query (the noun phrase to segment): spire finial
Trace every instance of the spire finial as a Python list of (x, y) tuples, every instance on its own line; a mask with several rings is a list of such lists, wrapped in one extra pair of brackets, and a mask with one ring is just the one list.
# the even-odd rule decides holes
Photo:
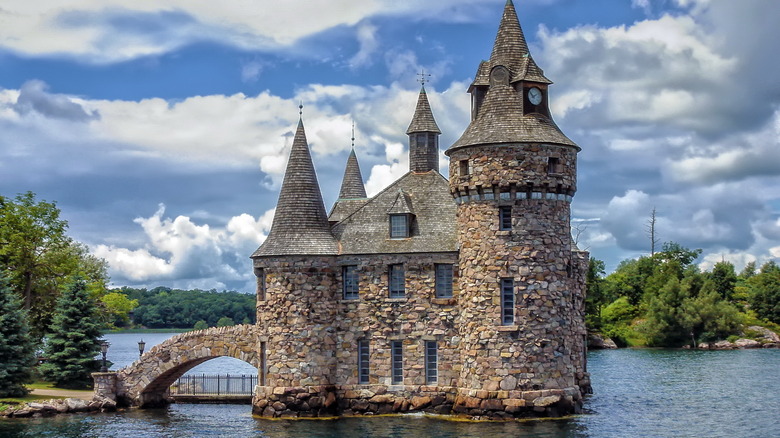
[(352, 143), (352, 148), (354, 151), (355, 143), (355, 123), (353, 119), (352, 124), (352, 135), (351, 139)]
[(303, 105), (301, 100), (299, 103), (298, 109), (299, 107), (299, 116), (303, 117), (302, 116), (302, 110), (304, 106)]
[(424, 87), (425, 82), (426, 83), (431, 81), (428, 78), (432, 75), (425, 73), (425, 69), (421, 69), (421, 72), (417, 74), (420, 78), (416, 80)]

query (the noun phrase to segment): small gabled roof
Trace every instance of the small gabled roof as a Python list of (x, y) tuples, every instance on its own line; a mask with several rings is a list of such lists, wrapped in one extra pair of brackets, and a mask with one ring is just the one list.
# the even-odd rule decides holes
[(406, 134), (425, 132), (431, 132), (441, 134), (441, 132), (434, 118), (427, 96), (427, 94), (423, 85), (419, 94), (417, 104), (413, 118), (406, 132)]
[(251, 257), (258, 257), (292, 255), (335, 255), (338, 251), (338, 246), (335, 238), (331, 233), (314, 167), (312, 161), (302, 120), (300, 120), (294, 138), (271, 229), (267, 238)]
[(400, 189), (395, 199), (390, 207), (387, 211), (388, 214), (414, 214), (411, 203), (411, 199), (409, 195), (405, 193), (403, 189)]

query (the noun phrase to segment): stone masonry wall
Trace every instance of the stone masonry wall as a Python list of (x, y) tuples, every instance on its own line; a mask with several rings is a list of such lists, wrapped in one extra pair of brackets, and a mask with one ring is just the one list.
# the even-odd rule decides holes
[[(266, 283), (266, 299), (258, 304), (258, 330), (269, 335), (260, 338), (266, 345), (267, 372), (265, 385), (258, 386), (253, 404), (255, 414), (272, 417), (300, 417), (402, 412), (421, 410), (442, 413), (449, 413), (456, 395), (455, 385), (460, 371), (459, 340), (455, 326), (458, 310), (456, 298), (435, 298), (435, 263), (457, 265), (457, 255), (453, 253), (432, 254), (415, 254), (347, 256), (318, 260), (293, 258), (256, 261), (256, 267), (263, 267)], [(323, 324), (322, 337), (305, 339), (303, 333), (311, 337), (314, 332), (305, 318), (292, 318), (290, 312), (299, 313), (303, 302), (308, 302), (311, 292), (317, 290), (319, 315), (333, 314), (331, 325)], [(357, 265), (359, 275), (359, 299), (343, 300), (341, 268), (346, 265)], [(425, 381), (425, 341), (438, 341), (438, 380), (432, 385)], [(391, 264), (404, 264), (406, 297), (389, 299), (389, 268)], [(391, 342), (396, 340), (403, 342), (404, 383), (393, 385), (391, 379)], [(296, 354), (296, 361), (309, 360), (309, 368), (330, 371), (318, 380), (295, 379), (290, 373), (294, 364), (287, 358)], [(368, 340), (370, 354), (369, 383), (358, 383), (358, 340)], [(300, 285), (293, 287), (296, 281), (289, 278), (300, 278)]]
[[(470, 198), (458, 205), (458, 227), (460, 250), (460, 296), (461, 312), (457, 324), (461, 332), (463, 360), (456, 411), (477, 415), (488, 408), (516, 415), (528, 412), (576, 410), (580, 404), (579, 375), (584, 377), (584, 321), (582, 305), (583, 290), (575, 284), (575, 272), (570, 233), (570, 204), (566, 198), (532, 199), (528, 196), (516, 196), (525, 188), (530, 192), (539, 191), (572, 195), (575, 185), (576, 152), (575, 148), (543, 145), (515, 145), (509, 146), (466, 148), (454, 151), (451, 156), (451, 175), (458, 175), (459, 160), (470, 160), (471, 174), (451, 177), (451, 189), (456, 196), (466, 191), (479, 192), (479, 187), (490, 187), (494, 193), (508, 193), (504, 196)], [(500, 282), (504, 278), (513, 279), (515, 296), (514, 325), (502, 325)], [(499, 206), (511, 207), (512, 230), (499, 230)], [(558, 166), (552, 174), (548, 170), (548, 160), (551, 156), (559, 158)]]

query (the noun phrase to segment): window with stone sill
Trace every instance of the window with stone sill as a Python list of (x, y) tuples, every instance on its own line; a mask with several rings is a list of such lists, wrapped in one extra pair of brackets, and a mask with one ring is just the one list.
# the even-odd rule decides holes
[(470, 174), (469, 160), (460, 160), (459, 163), (459, 176), (466, 176)]
[(403, 384), (403, 341), (398, 340), (391, 342), (391, 368), (392, 372), (391, 381), (393, 385)]
[(499, 230), (504, 231), (512, 231), (512, 206), (500, 206), (499, 209)]
[(266, 342), (262, 341), (264, 342), (260, 342), (260, 357), (259, 380), (259, 386), (266, 386), (267, 362), (267, 357)]
[(408, 238), (410, 235), (410, 222), (408, 214), (389, 214), (390, 222), (390, 238)]
[(256, 292), (258, 300), (266, 300), (266, 282), (265, 273), (263, 268), (255, 268), (254, 272), (256, 276)]
[(353, 265), (343, 266), (342, 270), (343, 292), (342, 296), (344, 300), (355, 300), (359, 298), (359, 279), (357, 266)]
[(358, 340), (358, 383), (363, 384), (369, 384), (369, 372), (370, 360), (369, 341), (367, 340)]
[(436, 384), (438, 381), (438, 345), (437, 341), (425, 341), (425, 380), (427, 384)]
[(514, 280), (510, 278), (503, 278), (500, 282), (501, 306), (501, 325), (508, 326), (514, 325), (515, 321), (515, 303)]
[(548, 157), (548, 164), (547, 173), (550, 174), (557, 174), (561, 173), (560, 165), (560, 161), (559, 158), (555, 157)]
[(405, 298), (405, 273), (403, 264), (394, 264), (389, 266), (389, 271), (388, 275), (389, 281), (389, 298)]
[(435, 294), (436, 298), (451, 298), (453, 295), (453, 264), (435, 264)]

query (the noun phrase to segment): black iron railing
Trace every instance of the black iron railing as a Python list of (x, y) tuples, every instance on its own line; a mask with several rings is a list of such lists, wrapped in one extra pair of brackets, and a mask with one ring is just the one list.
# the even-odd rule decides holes
[(170, 391), (171, 395), (204, 396), (243, 395), (252, 396), (257, 382), (257, 375), (204, 375), (186, 375), (181, 377), (171, 386)]

